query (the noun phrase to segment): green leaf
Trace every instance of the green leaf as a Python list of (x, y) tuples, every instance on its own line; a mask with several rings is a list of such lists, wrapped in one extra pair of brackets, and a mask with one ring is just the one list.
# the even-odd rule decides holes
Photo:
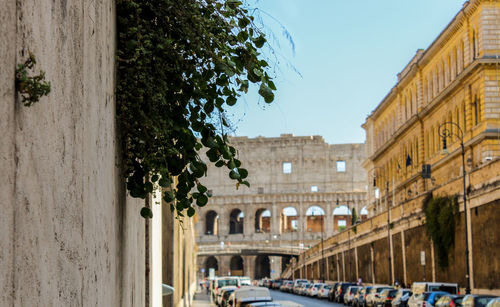
[(237, 101), (236, 97), (232, 96), (228, 96), (226, 100), (226, 103), (230, 106), (231, 106), (235, 105)]
[(198, 191), (203, 194), (204, 193), (208, 190), (207, 189), (204, 185), (200, 184), (198, 184), (197, 187)]
[(274, 99), (274, 94), (270, 88), (264, 84), (262, 83), (258, 92), (264, 99), (266, 103), (271, 103)]
[(206, 205), (208, 201), (208, 197), (207, 196), (202, 194), (202, 195), (199, 196), (196, 200), (196, 204), (201, 207), (205, 206)]
[(155, 174), (155, 176), (154, 174), (151, 178), (151, 181), (154, 182), (158, 181), (159, 177), (159, 176)]
[(233, 170), (231, 170), (229, 174), (229, 177), (232, 179), (240, 179), (240, 174), (237, 172)]
[(172, 202), (174, 200), (174, 196), (172, 192), (170, 191), (165, 191), (164, 194), (163, 199), (167, 202)]
[(216, 162), (215, 165), (217, 167), (221, 167), (225, 165), (224, 161), (220, 160)]
[(247, 181), (242, 181), (241, 183), (245, 185), (250, 188), (250, 183)]
[(238, 172), (240, 175), (241, 179), (243, 179), (247, 177), (248, 176), (248, 172), (247, 170), (243, 168), (240, 168), (239, 167)]
[(144, 218), (153, 218), (153, 214), (152, 212), (149, 208), (145, 207), (143, 207), (140, 211), (140, 215)]
[(254, 43), (257, 48), (262, 48), (264, 44), (266, 41), (265, 37), (262, 35), (260, 35), (260, 36), (254, 39), (253, 40)]
[(195, 209), (193, 207), (189, 207), (187, 211), (188, 218), (189, 217), (191, 217), (195, 215)]

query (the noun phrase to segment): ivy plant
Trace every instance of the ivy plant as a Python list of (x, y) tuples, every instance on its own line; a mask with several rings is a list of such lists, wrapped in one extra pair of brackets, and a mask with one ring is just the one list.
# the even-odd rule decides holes
[(29, 52), (29, 56), (24, 63), (18, 64), (16, 69), (15, 82), (16, 90), (21, 96), (24, 106), (30, 106), (34, 103), (39, 101), (40, 98), (49, 94), (51, 89), (51, 85), (49, 81), (45, 81), (45, 72), (41, 70), (38, 75), (31, 76), (28, 71), (33, 69), (36, 64), (36, 59), (33, 53)]
[[(197, 206), (201, 207), (206, 205), (210, 196), (207, 187), (200, 183), (199, 179), (206, 175), (208, 162), (227, 169), (229, 177), (234, 180), (237, 188), (241, 185), (251, 186), (247, 180), (248, 172), (238, 159), (237, 150), (228, 142), (227, 131), (231, 127), (225, 115), (228, 107), (235, 105), (241, 95), (247, 93), (250, 83), (256, 83), (258, 91), (266, 103), (272, 103), (276, 89), (269, 72), (269, 67), (260, 50), (266, 43), (265, 35), (254, 22), (254, 18), (244, 2), (233, 0), (117, 0), (117, 25), (118, 33), (117, 56), (117, 111), (122, 137), (127, 188), (132, 197), (143, 198), (152, 191), (154, 183), (162, 188), (164, 201), (171, 203), (171, 210), (176, 211), (177, 217), (194, 216)], [(144, 217), (152, 217), (151, 209), (143, 208), (140, 213)]]
[(436, 253), (439, 266), (442, 268), (448, 267), (449, 261), (449, 252), (454, 243), (455, 233), (455, 227), (458, 220), (456, 217), (458, 213), (458, 204), (456, 195), (451, 197), (440, 197), (428, 198), (424, 204), (425, 215), (426, 217), (425, 225), (428, 236), (432, 239)]

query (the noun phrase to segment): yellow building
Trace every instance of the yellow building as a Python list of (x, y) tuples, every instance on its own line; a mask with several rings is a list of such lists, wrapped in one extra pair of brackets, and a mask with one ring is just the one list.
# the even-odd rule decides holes
[[(472, 0), (465, 3), (462, 9), (426, 50), (419, 50), (398, 76), (398, 82), (363, 124), (367, 137), (366, 144), (367, 158), (363, 165), (368, 173), (369, 189), (368, 200), (369, 218), (325, 240), (324, 245), (317, 244), (305, 252), (282, 275), (285, 279), (295, 276), (336, 281), (355, 281), (361, 278), (364, 284), (374, 284), (399, 282), (408, 285), (417, 281), (457, 282), (462, 290), (470, 286), (473, 293), (488, 293), (500, 295), (500, 235), (498, 224), (500, 217), (500, 1)], [(433, 244), (425, 224), (432, 225), (428, 219), (424, 207), (442, 210), (444, 206), (434, 201), (444, 196), (457, 196), (459, 213), (455, 215), (455, 223), (440, 218), (438, 230), (446, 240), (453, 238), (455, 242), (449, 246)], [(425, 180), (422, 175), (422, 165), (430, 165), (431, 173)], [(442, 153), (444, 142), (440, 132), (449, 131), (446, 141), (447, 154)], [(467, 200), (467, 212), (463, 203), (464, 189)], [(453, 232), (442, 231), (453, 224)], [(462, 161), (461, 139), (464, 145), (464, 157)], [(442, 213), (427, 215), (433, 219)], [(468, 262), (470, 281), (466, 277)]]
[[(485, 257), (476, 257), (481, 252), (475, 241), (483, 239), (475, 236), (474, 227), (475, 219), (469, 216), (471, 212), (477, 218), (479, 211), (500, 217), (497, 212), (500, 208), (498, 187), (500, 167), (500, 1), (471, 0), (465, 3), (462, 9), (426, 50), (419, 50), (409, 63), (398, 75), (398, 82), (369, 116), (363, 126), (367, 136), (367, 159), (363, 165), (369, 173), (371, 202), (369, 207), (370, 215), (375, 216), (387, 209), (386, 203), (393, 207), (400, 206), (402, 212), (412, 212), (422, 215), (422, 201), (430, 192), (434, 196), (460, 195), (464, 193), (461, 138), (465, 149), (465, 167), (468, 190), (468, 241), (471, 270), (483, 267), (479, 260)], [(423, 164), (431, 165), (431, 177), (425, 180), (422, 175)], [(477, 288), (491, 288), (486, 281), (476, 277)], [(498, 235), (486, 239), (498, 247)], [(457, 242), (463, 249), (457, 254), (462, 259), (464, 242)], [(449, 152), (443, 155), (444, 142)]]
[[(500, 151), (500, 101), (499, 90), (500, 68), (500, 1), (479, 1), (465, 2), (464, 7), (443, 31), (427, 50), (419, 50), (410, 62), (398, 76), (398, 82), (378, 106), (368, 117), (363, 127), (366, 131), (368, 160), (364, 163), (365, 169), (378, 179), (376, 184), (383, 194), (388, 181), (391, 197), (394, 189), (396, 203), (402, 201), (413, 195), (423, 193), (435, 185), (461, 175), (460, 139), (454, 136), (447, 138), (448, 148), (452, 154), (444, 157), (441, 152), (443, 139), (439, 135), (439, 127), (452, 129), (453, 134), (459, 133), (456, 125), (442, 125), (446, 122), (456, 123), (463, 132), (463, 139), (466, 150), (466, 159), (470, 167), (477, 168), (498, 158)], [(422, 164), (431, 164), (433, 180), (425, 182), (420, 175)], [(377, 210), (377, 206), (372, 206), (372, 212)]]

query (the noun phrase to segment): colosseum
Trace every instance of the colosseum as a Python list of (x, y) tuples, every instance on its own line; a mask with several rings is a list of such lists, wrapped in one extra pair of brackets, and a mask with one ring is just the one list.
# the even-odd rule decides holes
[(199, 218), (196, 226), (198, 250), (198, 271), (201, 276), (207, 276), (212, 269), (217, 276), (234, 275), (246, 275), (252, 278), (277, 277), (291, 263), (291, 259), (304, 250), (350, 225), (354, 214), (361, 219), (367, 218), (366, 203), (366, 171), (360, 166), (365, 159), (364, 144), (327, 144), (321, 136), (294, 136), (290, 134), (284, 134), (279, 137), (270, 138), (262, 137), (251, 138), (245, 137), (234, 137), (229, 140), (237, 150), (242, 164), (249, 172), (248, 180), (251, 184), (250, 189), (245, 186), (236, 189), (235, 182), (229, 179), (227, 170), (209, 166), (208, 175), (203, 181), (209, 188), (212, 195), (208, 204), (199, 210)]

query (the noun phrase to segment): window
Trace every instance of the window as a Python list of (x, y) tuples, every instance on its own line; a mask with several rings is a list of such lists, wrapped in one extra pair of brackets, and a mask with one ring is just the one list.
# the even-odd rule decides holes
[(290, 174), (292, 171), (292, 163), (290, 162), (283, 162), (283, 173), (286, 174)]
[(318, 186), (316, 185), (312, 185), (310, 189), (312, 193), (313, 192), (318, 192)]
[(264, 188), (262, 187), (258, 187), (258, 194), (263, 194), (264, 192)]
[(346, 162), (341, 160), (339, 161), (337, 161), (336, 164), (337, 168), (337, 172), (346, 172)]

